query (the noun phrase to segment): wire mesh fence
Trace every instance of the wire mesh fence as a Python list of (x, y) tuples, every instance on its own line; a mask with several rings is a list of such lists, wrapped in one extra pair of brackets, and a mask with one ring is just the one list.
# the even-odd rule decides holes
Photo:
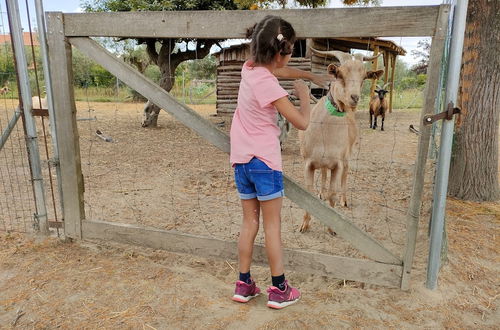
[[(19, 110), (17, 100), (7, 99), (8, 93), (3, 95), (0, 101), (0, 131), (2, 135), (4, 143), (0, 151), (0, 230), (5, 231), (28, 232), (33, 230), (35, 207), (32, 188), (30, 171), (23, 127), (21, 117), (15, 123), (16, 114)], [(13, 128), (10, 134), (7, 136), (9, 126)]]
[[(85, 210), (87, 219), (122, 222), (231, 240), (238, 238), (241, 214), (241, 209), (228, 156), (209, 144), (171, 116), (161, 112), (158, 127), (151, 129), (142, 128), (144, 101), (139, 95), (107, 72), (101, 72), (101, 76), (95, 74), (91, 84), (75, 86), (82, 167), (85, 185)], [(355, 118), (359, 133), (351, 158), (348, 183), (348, 207), (337, 207), (337, 210), (397, 254), (403, 249), (406, 229), (405, 216), (410, 195), (414, 160), (418, 137), (408, 129), (411, 124), (417, 128), (424, 86), (402, 89), (394, 88), (394, 112), (387, 115), (385, 132), (370, 129), (369, 124), (367, 87), (365, 82), (364, 94)], [(298, 233), (304, 212), (292, 202), (285, 198), (283, 210), (283, 238), (286, 247), (312, 250), (358, 257), (357, 252), (346, 242), (333, 237), (317, 221), (307, 235)], [(215, 80), (178, 76), (177, 83), (171, 92), (179, 101), (187, 104), (228, 134), (232, 116), (218, 116), (215, 104), (216, 85)], [(300, 154), (297, 132), (293, 129), (283, 149), (284, 173), (300, 183), (304, 182), (303, 160)], [(44, 171), (49, 179), (55, 175), (48, 172), (51, 146), (49, 137), (44, 141), (47, 147)], [(52, 218), (60, 214), (55, 195), (53, 199)], [(263, 233), (259, 233), (256, 242), (264, 244)], [(315, 177), (315, 193), (319, 192), (319, 178)], [(15, 96), (7, 95), (5, 99), (15, 103)]]
[[(21, 105), (19, 98), (18, 82), (18, 73), (15, 66), (13, 48), (11, 44), (12, 37), (7, 28), (7, 18), (2, 10), (6, 4), (2, 1), (0, 5), (0, 32), (2, 36), (0, 46), (0, 131), (2, 138), (2, 144), (0, 148), (0, 194), (2, 201), (0, 205), (0, 230), (9, 231), (28, 232), (39, 229), (39, 218), (44, 216), (44, 211), (37, 209), (37, 205), (44, 205), (35, 203), (32, 174), (33, 166), (41, 167), (46, 203), (49, 207), (47, 211), (48, 220), (53, 222), (62, 220), (57, 216), (62, 214), (56, 184), (56, 174), (51, 167), (54, 162), (50, 130), (47, 118), (48, 114), (43, 111), (32, 111)], [(24, 49), (16, 49), (17, 53), (23, 51), (27, 61), (28, 76), (32, 95), (37, 95), (32, 102), (34, 108), (47, 108), (41, 105), (42, 101), (38, 96), (45, 93), (41, 63), (40, 48), (31, 24), (30, 11), (26, 7), (26, 12), (20, 13), (28, 19), (28, 32), (23, 33)], [(41, 163), (34, 157), (30, 157), (27, 146), (28, 142), (35, 138), (27, 136), (25, 126), (25, 114), (35, 116), (36, 136), (36, 142), (40, 151)]]
[[(134, 224), (234, 241), (238, 237), (241, 220), (241, 208), (228, 155), (218, 150), (170, 115), (162, 111), (156, 128), (145, 129), (141, 127), (144, 102), (131, 102), (117, 89), (113, 102), (98, 102), (90, 96), (77, 102), (77, 114), (85, 189), (85, 210), (87, 219)], [(387, 117), (384, 131), (369, 129), (369, 111), (362, 105), (356, 114), (359, 136), (351, 157), (348, 184), (348, 207), (337, 207), (337, 210), (398, 255), (405, 247), (406, 215), (410, 195), (418, 135), (409, 129), (410, 125), (418, 126), (422, 89), (415, 89), (411, 92), (405, 91), (405, 107), (396, 108)], [(362, 257), (348, 243), (329, 234), (325, 227), (317, 222), (313, 222), (313, 228), (306, 234), (298, 233), (305, 212), (285, 197), (282, 215), (283, 240), (286, 247), (357, 257)], [(297, 131), (293, 129), (283, 148), (283, 172), (304, 186), (303, 160), (300, 154)], [(215, 104), (187, 104), (225, 133), (229, 133), (232, 117), (217, 115)], [(177, 90), (178, 101), (186, 100), (187, 91)], [(264, 238), (262, 230), (255, 241), (263, 245)], [(319, 177), (314, 184), (319, 190)], [(423, 199), (428, 203), (430, 196)]]

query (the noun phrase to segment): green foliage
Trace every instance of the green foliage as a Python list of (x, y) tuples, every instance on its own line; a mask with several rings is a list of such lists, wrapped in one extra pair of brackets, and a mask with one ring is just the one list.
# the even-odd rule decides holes
[[(156, 83), (160, 83), (159, 82), (161, 78), (161, 73), (159, 67), (155, 65), (149, 65), (144, 72), (144, 75)], [(128, 87), (128, 93), (132, 100), (138, 102), (142, 102), (147, 101), (147, 99), (139, 93), (133, 89)]]
[(155, 65), (151, 65), (144, 71), (145, 76), (157, 83), (159, 82), (161, 77), (161, 73), (159, 67)]
[(177, 67), (175, 75), (176, 75), (176, 80), (183, 77), (188, 80), (197, 79), (216, 79), (216, 68), (217, 64), (215, 56), (209, 55), (204, 58), (196, 60), (189, 60), (182, 63)]
[(343, 4), (347, 6), (354, 6), (358, 5), (365, 6), (371, 6), (369, 5), (379, 6), (383, 0), (342, 0)]
[(12, 47), (11, 49), (10, 45), (4, 44), (0, 49), (0, 83), (1, 87), (9, 83), (15, 82), (15, 78), (16, 74), (14, 65)]
[(417, 74), (424, 74), (427, 72), (427, 68), (429, 64), (430, 56), (430, 50), (431, 46), (430, 41), (429, 39), (423, 39), (425, 40), (420, 40), (417, 45), (417, 49), (412, 51), (412, 55), (420, 61), (412, 67), (411, 70)]
[(238, 8), (235, 2), (230, 0), (84, 0), (82, 3), (82, 8), (87, 12), (96, 12), (111, 11), (115, 12), (126, 11), (161, 11), (184, 10), (211, 10), (238, 9)]
[(116, 78), (110, 73), (101, 66), (81, 53), (81, 52), (76, 49), (73, 49), (73, 76), (75, 86), (84, 87), (94, 86), (99, 87), (113, 87), (116, 83)]
[[(17, 84), (16, 77), (16, 73), (14, 61), (14, 56), (11, 45), (5, 44), (0, 47), (0, 87), (6, 85), (13, 86)], [(37, 93), (35, 71), (34, 73), (35, 63), (33, 60), (33, 50), (30, 45), (25, 47), (25, 52), (27, 59), (27, 63), (29, 71), (29, 77), (32, 84), (32, 93)], [(43, 71), (39, 48), (35, 46), (34, 51), (35, 55), (38, 78), (40, 84), (40, 88), (43, 89)]]
[[(289, 4), (289, 0), (235, 0), (235, 1), (240, 9), (249, 9), (254, 10), (259, 9), (282, 8), (286, 8)], [(293, 2), (299, 6), (313, 8), (322, 7), (328, 5), (328, 0), (297, 0)]]

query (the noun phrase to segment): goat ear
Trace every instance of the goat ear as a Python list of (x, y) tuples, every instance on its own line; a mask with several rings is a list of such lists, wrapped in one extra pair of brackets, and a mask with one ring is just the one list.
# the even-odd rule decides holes
[(329, 64), (327, 68), (327, 73), (336, 77), (337, 77), (339, 68), (340, 67), (334, 64)]
[(366, 79), (379, 79), (382, 75), (384, 71), (385, 70), (379, 70), (375, 71), (368, 71), (366, 75)]

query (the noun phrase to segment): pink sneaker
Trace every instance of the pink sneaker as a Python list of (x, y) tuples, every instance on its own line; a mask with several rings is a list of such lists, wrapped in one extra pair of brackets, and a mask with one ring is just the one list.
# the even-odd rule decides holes
[(286, 290), (282, 291), (277, 287), (271, 286), (267, 289), (269, 296), (267, 306), (274, 309), (281, 309), (290, 305), (298, 301), (301, 295), (299, 290), (288, 285), (288, 283), (285, 279), (285, 289)]
[(259, 295), (261, 291), (256, 285), (255, 281), (252, 280), (251, 284), (248, 284), (242, 281), (237, 280), (239, 281), (236, 282), (235, 293), (233, 297), (232, 296), (232, 300), (238, 302), (245, 303)]

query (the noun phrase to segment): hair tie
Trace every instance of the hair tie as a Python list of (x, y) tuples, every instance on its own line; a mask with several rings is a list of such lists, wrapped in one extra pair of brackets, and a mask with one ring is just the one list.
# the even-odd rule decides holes
[(277, 35), (277, 39), (280, 41), (282, 41), (284, 37), (283, 36), (281, 33)]

